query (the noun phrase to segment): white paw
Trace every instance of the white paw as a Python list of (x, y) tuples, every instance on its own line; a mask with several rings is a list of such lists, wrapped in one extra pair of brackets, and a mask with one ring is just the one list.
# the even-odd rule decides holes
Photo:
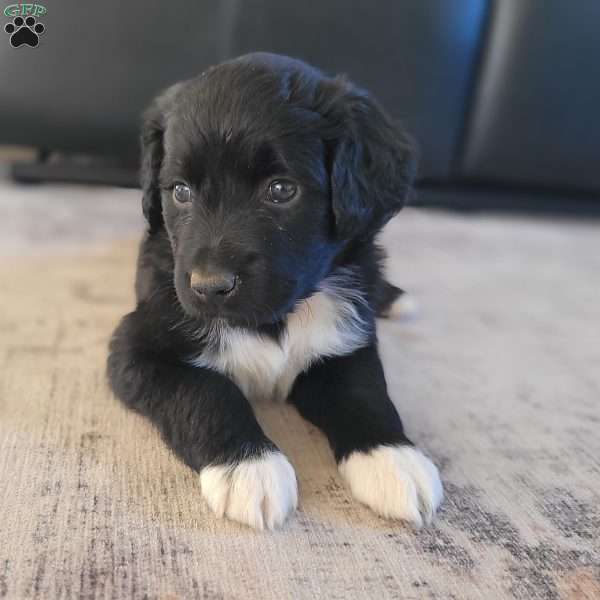
[(207, 466), (200, 473), (202, 495), (212, 510), (220, 517), (226, 516), (231, 519), (260, 530), (265, 528), (272, 529), (282, 524), (286, 518), (297, 506), (297, 483), (294, 469), (286, 457), (280, 451), (269, 451), (259, 457), (244, 460), (234, 465)]
[(415, 318), (419, 315), (420, 309), (418, 300), (411, 294), (404, 292), (393, 302), (386, 312), (384, 316), (392, 320), (405, 319), (411, 319)]
[(392, 446), (381, 445), (368, 452), (355, 451), (340, 463), (339, 469), (356, 499), (368, 506), (377, 513), (387, 518), (407, 520), (419, 528), (424, 522), (429, 523), (443, 498), (443, 490), (438, 471), (434, 464), (417, 449), (406, 445)]

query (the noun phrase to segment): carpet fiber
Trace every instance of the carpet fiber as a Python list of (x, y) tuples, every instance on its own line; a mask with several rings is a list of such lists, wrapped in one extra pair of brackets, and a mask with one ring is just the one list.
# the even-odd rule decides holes
[(300, 508), (280, 532), (262, 533), (213, 517), (200, 497), (198, 478), (170, 454), (148, 422), (122, 408), (109, 392), (104, 375), (107, 341), (120, 316), (133, 308), (133, 282), (136, 241), (142, 228), (137, 192), (48, 186), (20, 188), (2, 184), (0, 198), (0, 598), (305, 599), (467, 598), (578, 599), (600, 597), (600, 229), (595, 223), (504, 217), (481, 217), (406, 210), (388, 227), (383, 237), (392, 257), (389, 263), (390, 278), (419, 297), (421, 314), (408, 322), (380, 322), (381, 347), (391, 393), (411, 438), (438, 462), (447, 497), (434, 525), (418, 531), (377, 517), (353, 500), (339, 477), (324, 437), (288, 407), (264, 405), (258, 411), (259, 420), (292, 460), (300, 480)]

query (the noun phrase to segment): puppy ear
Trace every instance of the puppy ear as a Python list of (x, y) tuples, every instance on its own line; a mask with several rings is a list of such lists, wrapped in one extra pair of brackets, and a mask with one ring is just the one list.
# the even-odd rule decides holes
[(394, 123), (379, 104), (365, 92), (355, 87), (344, 78), (339, 77), (326, 82), (324, 115), (334, 126), (333, 142), (330, 146), (330, 173), (332, 204), (337, 235), (342, 239), (367, 236), (376, 233), (402, 208), (413, 183), (416, 163), (408, 137), (398, 124)]
[(159, 176), (164, 156), (163, 138), (169, 109), (181, 84), (177, 84), (169, 88), (154, 100), (143, 116), (141, 139), (141, 160), (140, 181), (143, 195), (142, 204), (143, 213), (149, 224), (149, 233), (154, 233), (163, 227), (163, 219), (161, 201), (161, 191), (159, 183)]
[(143, 213), (149, 224), (150, 234), (158, 231), (163, 225), (159, 179), (159, 174), (164, 155), (163, 146), (163, 136), (164, 130), (163, 117), (156, 101), (144, 114), (141, 138), (141, 162), (140, 181), (143, 195), (142, 200)]

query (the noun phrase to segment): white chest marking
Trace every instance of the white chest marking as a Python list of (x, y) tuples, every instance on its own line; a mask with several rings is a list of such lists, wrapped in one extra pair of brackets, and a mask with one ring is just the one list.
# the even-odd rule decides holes
[(321, 357), (346, 355), (365, 345), (369, 337), (369, 326), (363, 319), (357, 309), (357, 304), (365, 301), (361, 295), (353, 289), (343, 287), (335, 277), (326, 280), (320, 290), (298, 305), (294, 312), (288, 316), (286, 329), (281, 335), (279, 341), (239, 328), (221, 328), (211, 345), (190, 361), (194, 366), (210, 368), (229, 376), (251, 401), (268, 400), (285, 400), (297, 376)]

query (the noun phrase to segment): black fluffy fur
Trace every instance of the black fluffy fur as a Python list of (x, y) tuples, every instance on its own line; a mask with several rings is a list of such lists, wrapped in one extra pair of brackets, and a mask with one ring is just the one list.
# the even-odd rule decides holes
[[(413, 180), (414, 165), (407, 138), (370, 95), (342, 77), (328, 77), (298, 60), (267, 54), (252, 54), (213, 67), (197, 78), (174, 85), (154, 102), (145, 115), (142, 138), (142, 165), (143, 211), (149, 226), (140, 249), (136, 286), (137, 308), (120, 322), (109, 345), (108, 376), (114, 392), (127, 406), (145, 415), (158, 427), (167, 443), (195, 471), (211, 464), (232, 464), (275, 447), (258, 425), (248, 400), (231, 380), (216, 371), (190, 366), (189, 358), (200, 353), (205, 342), (199, 333), (216, 319), (279, 339), (288, 315), (301, 300), (310, 296), (324, 278), (341, 267), (352, 267), (368, 305), (357, 307), (372, 326), (368, 344), (350, 355), (325, 359), (299, 375), (289, 397), (303, 416), (324, 430), (339, 461), (355, 450), (366, 450), (382, 443), (410, 443), (388, 395), (378, 354), (374, 320), (403, 292), (383, 279), (381, 268), (383, 254), (374, 237), (403, 204)], [(242, 283), (238, 292), (216, 306), (198, 299), (189, 285), (191, 269), (216, 267), (236, 273)], [(288, 204), (274, 205), (265, 200), (267, 182), (282, 177), (298, 182), (299, 196)], [(172, 199), (173, 186), (182, 181), (192, 189), (194, 200), (183, 208)]]

